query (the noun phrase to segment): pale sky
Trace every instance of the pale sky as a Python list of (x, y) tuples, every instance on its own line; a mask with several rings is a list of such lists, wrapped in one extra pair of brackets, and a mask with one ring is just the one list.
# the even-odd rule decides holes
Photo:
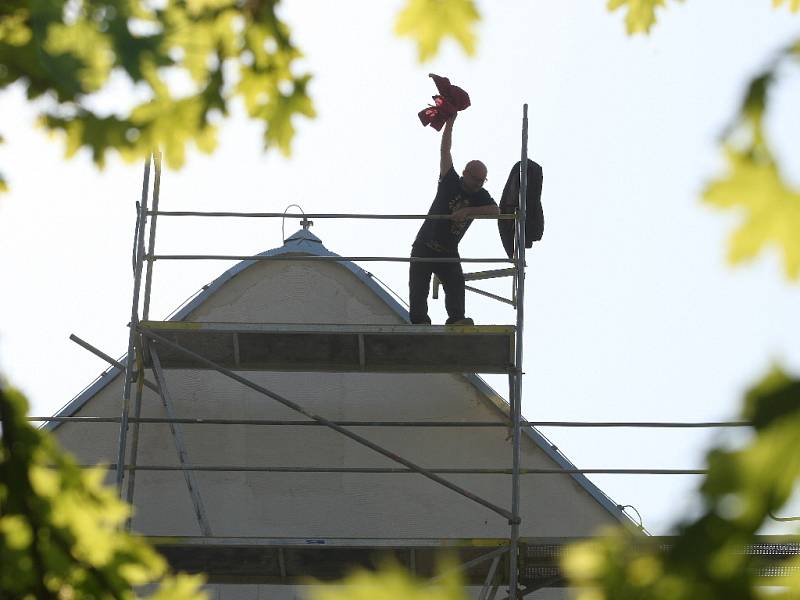
[[(716, 142), (740, 101), (745, 83), (780, 48), (800, 34), (800, 16), (772, 10), (770, 0), (690, 0), (669, 5), (650, 37), (626, 37), (621, 13), (607, 14), (604, 1), (527, 0), (478, 3), (483, 14), (478, 55), (472, 60), (451, 44), (430, 64), (418, 65), (412, 43), (393, 37), (392, 22), (402, 2), (290, 0), (281, 9), (314, 77), (310, 90), (320, 117), (299, 123), (291, 159), (261, 152), (260, 126), (247, 120), (238, 107), (221, 131), (219, 150), (210, 157), (192, 152), (184, 170), (163, 174), (161, 204), (163, 210), (281, 211), (294, 202), (308, 212), (422, 213), (434, 195), (438, 169), (439, 134), (420, 125), (416, 115), (436, 91), (426, 73), (445, 75), (469, 92), (473, 104), (457, 120), (452, 148), (457, 170), (473, 157), (484, 160), (490, 172), (486, 188), (497, 199), (509, 170), (519, 156), (522, 103), (530, 104), (530, 155), (544, 166), (545, 237), (528, 254), (523, 415), (530, 420), (637, 420), (692, 421), (736, 418), (743, 391), (776, 360), (799, 374), (798, 309), (800, 285), (787, 283), (775, 251), (735, 270), (725, 264), (725, 241), (740, 217), (715, 211), (698, 202), (703, 185), (724, 167)], [(140, 196), (142, 167), (112, 159), (104, 172), (96, 171), (85, 153), (65, 162), (62, 147), (34, 127), (35, 115), (18, 87), (0, 95), (1, 166), (13, 190), (0, 199), (0, 369), (31, 400), (33, 415), (53, 414), (107, 366), (67, 339), (72, 332), (116, 357), (126, 350), (132, 286), (131, 257), (135, 202)], [(697, 468), (718, 431), (570, 429), (542, 429), (579, 468)], [(158, 223), (157, 252), (250, 254), (281, 245), (281, 221), (164, 219)], [(663, 533), (688, 510), (698, 476), (591, 476), (618, 504), (635, 504), (650, 531)], [(312, 230), (330, 250), (343, 255), (408, 255), (418, 222), (316, 221)], [(161, 318), (232, 263), (157, 263), (151, 316)], [(800, 185), (798, 98), (800, 77), (787, 71), (776, 92), (770, 128), (794, 183)], [(475, 222), (461, 246), (463, 257), (503, 256), (494, 222)], [(514, 322), (513, 310), (470, 294), (466, 312), (480, 324)], [(407, 265), (364, 263), (365, 267), (407, 299)], [(103, 99), (111, 108), (127, 101), (123, 90)], [(443, 301), (432, 304), (433, 322), (444, 322)], [(489, 382), (507, 397), (505, 377), (488, 377)], [(299, 227), (296, 221), (286, 221), (287, 235)], [(490, 287), (507, 294), (510, 283)]]

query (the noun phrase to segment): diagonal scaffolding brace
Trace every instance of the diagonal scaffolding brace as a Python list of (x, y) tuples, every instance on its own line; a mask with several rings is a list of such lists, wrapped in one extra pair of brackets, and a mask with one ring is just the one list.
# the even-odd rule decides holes
[(494, 582), (496, 572), (501, 556), (496, 556), (493, 560), (483, 586), (479, 595), (478, 600), (486, 600), (492, 588), (496, 586)]
[[(168, 392), (160, 363), (154, 349), (150, 348), (154, 358), (154, 372), (159, 382), (158, 386), (146, 379), (141, 371), (137, 373), (137, 405), (135, 411), (136, 417), (127, 420), (135, 424), (132, 446), (131, 457), (133, 468), (127, 469), (130, 471), (126, 499), (129, 504), (133, 504), (135, 480), (136, 463), (138, 444), (138, 426), (142, 423), (167, 423), (170, 428), (182, 470), (186, 479), (188, 489), (192, 498), (199, 526), (204, 536), (211, 536), (212, 534), (199, 490), (194, 478), (180, 427), (180, 422), (192, 422), (187, 419), (176, 418)], [(148, 419), (140, 417), (141, 403), (141, 386), (146, 386), (158, 394), (168, 415), (168, 419)], [(70, 339), (118, 369), (125, 370), (125, 366), (82, 339), (72, 334)], [(137, 360), (140, 365), (142, 360)]]
[[(153, 370), (156, 374), (156, 380), (161, 375), (161, 380), (158, 386), (145, 378), (143, 373), (137, 373), (137, 406), (135, 411), (136, 415), (133, 419), (128, 419), (128, 423), (134, 423), (137, 427), (134, 431), (131, 453), (133, 468), (129, 469), (128, 490), (126, 496), (127, 503), (132, 505), (136, 471), (136, 460), (138, 444), (138, 425), (142, 423), (168, 423), (178, 456), (193, 502), (198, 525), (205, 536), (212, 536), (211, 529), (199, 489), (195, 481), (182, 433), (180, 423), (192, 422), (192, 419), (179, 419), (175, 415), (169, 395), (160, 362), (155, 350), (151, 348), (153, 355)], [(168, 415), (166, 419), (150, 419), (142, 418), (139, 414), (141, 410), (141, 391), (139, 385), (147, 386), (158, 395)], [(120, 370), (125, 370), (125, 365), (80, 338), (73, 333), (69, 339)]]
[[(202, 499), (193, 471), (186, 468), (189, 464), (188, 456), (181, 426), (171, 421), (169, 425), (173, 439), (175, 443), (187, 487), (191, 496), (196, 517), (201, 530), (204, 536), (212, 536), (207, 514)], [(160, 391), (160, 397), (169, 419), (176, 419), (175, 411), (158, 354), (153, 343), (148, 343), (148, 349), (152, 357), (153, 369)]]
[(439, 574), (429, 580), (432, 583), (439, 581), (455, 572), (462, 572), (467, 570), (472, 567), (492, 559), (495, 567), (501, 556), (507, 553), (509, 549), (506, 545), (496, 549), (463, 563), (458, 565), (452, 569)]

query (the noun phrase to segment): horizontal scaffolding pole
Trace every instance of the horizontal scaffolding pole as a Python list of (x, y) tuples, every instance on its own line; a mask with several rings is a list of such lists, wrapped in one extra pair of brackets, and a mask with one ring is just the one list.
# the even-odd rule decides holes
[(509, 305), (514, 306), (515, 304), (513, 301), (506, 298), (475, 287), (467, 285), (464, 285), (465, 289), (486, 297), (496, 300)]
[(543, 426), (581, 428), (691, 428), (725, 428), (748, 427), (752, 426), (752, 423), (743, 421), (718, 421), (696, 422), (637, 422), (633, 421), (629, 422), (624, 421), (616, 422), (600, 422), (543, 421), (539, 422), (528, 422), (529, 425), (536, 426)]
[(465, 281), (486, 280), (487, 279), (499, 278), (513, 276), (516, 274), (516, 268), (512, 268), (496, 269), (477, 272), (464, 273)]
[[(496, 547), (508, 547), (508, 538), (441, 538), (437, 537), (415, 538), (398, 538), (318, 537), (310, 538), (304, 537), (216, 536), (190, 536), (148, 535), (144, 537), (152, 544), (164, 547), (175, 546), (194, 547), (215, 546), (219, 548), (235, 548), (243, 546), (253, 548), (305, 548), (315, 545), (332, 549), (349, 548), (431, 549), (438, 552), (440, 548), (474, 549)], [(800, 554), (800, 536), (792, 535), (754, 535), (751, 542), (733, 550), (749, 555), (778, 560)], [(521, 536), (519, 542), (525, 546), (525, 555), (543, 563), (558, 562), (563, 550), (567, 547), (577, 543), (594, 540), (594, 536), (584, 535), (575, 537), (549, 536)], [(679, 540), (676, 536), (663, 535), (637, 536), (635, 549), (667, 551)]]
[[(243, 472), (266, 473), (334, 473), (357, 474), (419, 474), (414, 469), (386, 467), (298, 467), (264, 466), (202, 465), (126, 465), (123, 470), (132, 471), (181, 471), (185, 470), (209, 472)], [(521, 475), (555, 475), (588, 474), (637, 475), (703, 475), (708, 473), (706, 469), (582, 469), (575, 468), (559, 469), (534, 468), (530, 469), (522, 468), (518, 470)], [(513, 470), (509, 468), (442, 468), (440, 469), (426, 469), (426, 473), (460, 475), (513, 475)], [(82, 468), (91, 468), (95, 465), (82, 465)], [(109, 468), (116, 469), (116, 464), (110, 464)]]
[[(533, 421), (521, 423), (522, 427), (600, 428), (722, 428), (749, 427), (752, 423), (739, 421), (699, 422), (585, 422), (563, 421)], [(295, 420), (249, 419), (197, 418), (144, 418), (129, 418), (129, 422), (156, 424), (171, 423), (220, 425), (295, 426), (326, 426), (315, 421)], [(491, 421), (462, 422), (458, 421), (336, 421), (335, 423), (342, 426), (385, 427), (498, 427), (509, 427), (510, 423)], [(28, 421), (56, 422), (119, 423), (120, 417), (70, 416), (28, 416)]]
[[(132, 423), (137, 422), (141, 424), (169, 424), (228, 425), (281, 426), (302, 426), (323, 427), (327, 426), (315, 421), (297, 420), (249, 419), (199, 418), (180, 418), (142, 417), (127, 419)], [(467, 422), (448, 421), (335, 421), (339, 426), (386, 427), (477, 427), (481, 428), (488, 427), (502, 428), (510, 426), (506, 423), (490, 421)], [(86, 416), (44, 417), (32, 416), (27, 418), (30, 421), (97, 423), (116, 423), (120, 422), (120, 417), (98, 417)]]
[[(377, 214), (355, 213), (311, 213), (307, 214), (297, 213), (253, 212), (213, 211), (152, 211), (147, 211), (147, 215), (170, 216), (219, 217), (269, 218), (331, 219), (364, 219), (387, 220), (451, 220), (451, 215), (409, 214)], [(498, 214), (496, 215), (480, 215), (470, 216), (469, 219), (510, 220), (514, 220), (515, 214)]]
[(155, 255), (149, 254), (144, 257), (146, 261), (167, 260), (228, 260), (243, 261), (247, 260), (258, 261), (346, 262), (392, 262), (409, 263), (414, 262), (437, 263), (514, 263), (513, 259), (503, 258), (460, 258), (456, 257), (438, 258), (415, 257), (373, 256), (329, 256), (307, 255), (186, 255), (175, 254)]

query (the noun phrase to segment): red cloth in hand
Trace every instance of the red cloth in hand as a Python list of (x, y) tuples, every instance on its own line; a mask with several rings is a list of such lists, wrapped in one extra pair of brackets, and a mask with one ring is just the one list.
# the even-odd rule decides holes
[(420, 120), (424, 126), (429, 125), (439, 132), (447, 120), (457, 112), (465, 109), (470, 106), (470, 100), (467, 92), (461, 88), (450, 83), (448, 78), (432, 74), (430, 76), (434, 81), (440, 94), (432, 97), (436, 105), (427, 107), (418, 113)]

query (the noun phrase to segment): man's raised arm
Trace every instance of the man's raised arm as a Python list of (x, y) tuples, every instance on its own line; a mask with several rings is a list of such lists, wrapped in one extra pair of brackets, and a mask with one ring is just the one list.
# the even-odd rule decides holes
[(453, 114), (446, 122), (443, 131), (441, 143), (440, 160), (440, 178), (443, 178), (453, 165), (453, 161), (451, 153), (452, 141), (452, 131), (454, 122), (456, 118), (456, 114)]

